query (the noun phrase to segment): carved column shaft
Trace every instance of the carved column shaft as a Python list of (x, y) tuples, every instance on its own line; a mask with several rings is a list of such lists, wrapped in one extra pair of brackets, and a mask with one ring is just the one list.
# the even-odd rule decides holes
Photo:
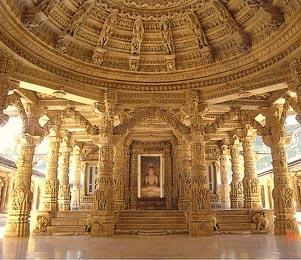
[(49, 143), (49, 147), (50, 147), (47, 160), (48, 163), (44, 181), (42, 201), (42, 211), (58, 211), (58, 191), (59, 185), (58, 178), (58, 161), (59, 157), (60, 139), (58, 136), (58, 129), (51, 129), (50, 133), (48, 137)]
[(91, 234), (95, 236), (112, 236), (114, 228), (113, 189), (113, 164), (114, 166), (113, 157), (114, 153), (113, 148), (113, 118), (112, 113), (110, 109), (102, 116), (102, 120), (100, 130), (100, 135), (98, 136), (99, 156), (98, 169), (98, 173), (96, 179), (96, 188), (94, 192), (93, 202), (94, 216), (94, 223), (92, 227)]
[(125, 190), (126, 168), (126, 148), (124, 144), (123, 143), (119, 143), (119, 145), (115, 146), (114, 150), (115, 160), (113, 175), (114, 187), (114, 208), (117, 210), (125, 209), (127, 204), (126, 201), (125, 194)]
[(81, 182), (80, 184), (81, 178), (81, 147), (80, 147), (76, 145), (73, 149), (73, 160), (74, 168), (73, 183), (71, 201), (71, 209), (74, 210), (79, 210), (80, 206), (80, 188)]
[(59, 188), (58, 197), (59, 211), (69, 211), (70, 209), (70, 201), (71, 197), (70, 194), (69, 173), (70, 159), (71, 150), (70, 143), (70, 135), (68, 132), (65, 137), (63, 139), (61, 146), (61, 161), (59, 169)]
[(5, 236), (29, 236), (30, 232), (29, 224), (29, 220), (32, 202), (33, 194), (31, 190), (31, 182), (33, 159), (35, 151), (36, 146), (40, 141), (41, 138), (25, 134), (19, 139), (20, 145), (20, 150), (19, 157), (17, 161), (17, 171), (15, 177), (13, 181), (13, 186), (11, 190), (7, 220), (5, 230)]
[(285, 235), (291, 232), (298, 232), (298, 226), (297, 222), (295, 218), (295, 209), (293, 204), (293, 200), (294, 192), (290, 185), (290, 179), (287, 162), (285, 149), (285, 145), (287, 142), (286, 136), (265, 136), (264, 139), (265, 143), (271, 148), (274, 180), (274, 188), (272, 192), (274, 203), (274, 209), (275, 217), (274, 224), (275, 226), (274, 231), (275, 235)]
[(200, 133), (197, 130), (192, 137), (191, 151), (192, 163), (191, 194), (190, 192), (191, 202), (191, 217), (189, 225), (189, 229), (190, 235), (195, 236), (210, 235), (212, 231), (210, 216), (211, 212), (210, 197), (210, 193), (208, 187), (207, 173), (206, 169), (205, 150), (205, 143)]
[(220, 162), (220, 166), (221, 184), (221, 190), (220, 188), (221, 196), (221, 201), (227, 208), (227, 204), (229, 204), (229, 199), (230, 201), (229, 194), (228, 173), (227, 171), (228, 157), (228, 147), (224, 145), (221, 148)]
[(231, 208), (243, 208), (243, 188), (241, 174), (240, 160), (239, 147), (239, 140), (236, 139), (230, 148), (231, 159), (232, 165), (231, 163), (232, 173), (231, 189), (230, 194)]
[(262, 204), (260, 196), (260, 192), (259, 181), (257, 177), (257, 173), (255, 168), (254, 153), (254, 146), (253, 148), (254, 136), (253, 129), (246, 127), (243, 131), (243, 136), (242, 140), (244, 160), (244, 176), (243, 180), (244, 202), (244, 208), (261, 208)]
[(183, 145), (179, 146), (177, 151), (178, 155), (177, 157), (178, 161), (177, 166), (177, 171), (179, 171), (179, 183), (178, 206), (180, 210), (188, 210), (189, 208), (190, 193), (191, 177), (191, 170), (189, 153), (188, 152), (187, 147), (184, 143)]

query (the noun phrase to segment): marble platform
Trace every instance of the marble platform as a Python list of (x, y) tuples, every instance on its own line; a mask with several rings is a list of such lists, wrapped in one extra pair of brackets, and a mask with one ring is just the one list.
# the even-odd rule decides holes
[(271, 235), (215, 235), (211, 237), (190, 237), (186, 235), (156, 236), (120, 236), (122, 235), (108, 238), (93, 238), (89, 236), (38, 236), (27, 238), (5, 238), (0, 240), (0, 259), (11, 259), (15, 258), (52, 259), (90, 259), (94, 258), (103, 259), (171, 259), (213, 258), (216, 259), (242, 259), (259, 258), (263, 259), (294, 258), (301, 258), (301, 240), (293, 240), (296, 238), (284, 237), (279, 237)]

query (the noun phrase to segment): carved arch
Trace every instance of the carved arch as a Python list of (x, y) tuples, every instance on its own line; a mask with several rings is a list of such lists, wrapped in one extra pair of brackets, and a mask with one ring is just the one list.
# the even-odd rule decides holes
[(114, 134), (119, 135), (126, 133), (127, 130), (129, 130), (133, 129), (136, 125), (137, 124), (141, 122), (147, 118), (153, 117), (157, 117), (173, 128), (176, 136), (181, 135), (185, 136), (190, 135), (191, 131), (190, 128), (185, 125), (178, 119), (173, 115), (171, 113), (164, 109), (155, 107), (150, 107), (152, 108), (142, 108), (136, 109), (132, 115), (132, 117), (124, 121), (122, 124), (115, 127), (113, 132)]
[(72, 119), (86, 130), (87, 133), (92, 135), (96, 135), (99, 133), (99, 129), (97, 126), (93, 125), (88, 121), (86, 117), (85, 117), (79, 112), (72, 107), (69, 107), (62, 111), (61, 111), (52, 118), (45, 124), (43, 128), (48, 132), (51, 127), (55, 126), (59, 126), (65, 118), (69, 118)]

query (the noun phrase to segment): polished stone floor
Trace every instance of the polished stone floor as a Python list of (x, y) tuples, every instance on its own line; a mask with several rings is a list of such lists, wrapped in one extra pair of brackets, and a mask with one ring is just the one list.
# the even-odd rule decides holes
[(215, 235), (211, 237), (204, 237), (194, 238), (187, 235), (167, 236), (117, 236), (110, 238), (92, 238), (89, 236), (35, 236), (28, 239), (4, 238), (0, 238), (1, 248), (0, 258), (13, 258), (50, 259), (57, 258), (80, 259), (103, 258), (107, 259), (134, 258), (138, 259), (149, 258), (163, 259), (174, 258), (228, 258), (234, 259), (249, 258), (276, 259), (279, 258), (301, 258), (301, 239), (286, 237), (278, 237), (271, 235), (254, 235)]

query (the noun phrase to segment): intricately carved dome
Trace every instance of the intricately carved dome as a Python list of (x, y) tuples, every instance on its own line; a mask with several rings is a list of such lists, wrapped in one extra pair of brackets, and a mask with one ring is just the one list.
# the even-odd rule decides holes
[(224, 75), (234, 78), (250, 75), (273, 64), (283, 57), (283, 52), (293, 52), (292, 45), (297, 42), (292, 34), (288, 35), (288, 27), (296, 26), (294, 14), (301, 6), (295, 1), (276, 0), (272, 1), (256, 0), (90, 0), (11, 0), (1, 4), (6, 17), (15, 21), (15, 26), (11, 24), (6, 27), (6, 32), (18, 42), (15, 47), (22, 57), (38, 66), (61, 76), (94, 85), (112, 84), (116, 88), (123, 88), (129, 90), (165, 90), (195, 88), (221, 82)]

